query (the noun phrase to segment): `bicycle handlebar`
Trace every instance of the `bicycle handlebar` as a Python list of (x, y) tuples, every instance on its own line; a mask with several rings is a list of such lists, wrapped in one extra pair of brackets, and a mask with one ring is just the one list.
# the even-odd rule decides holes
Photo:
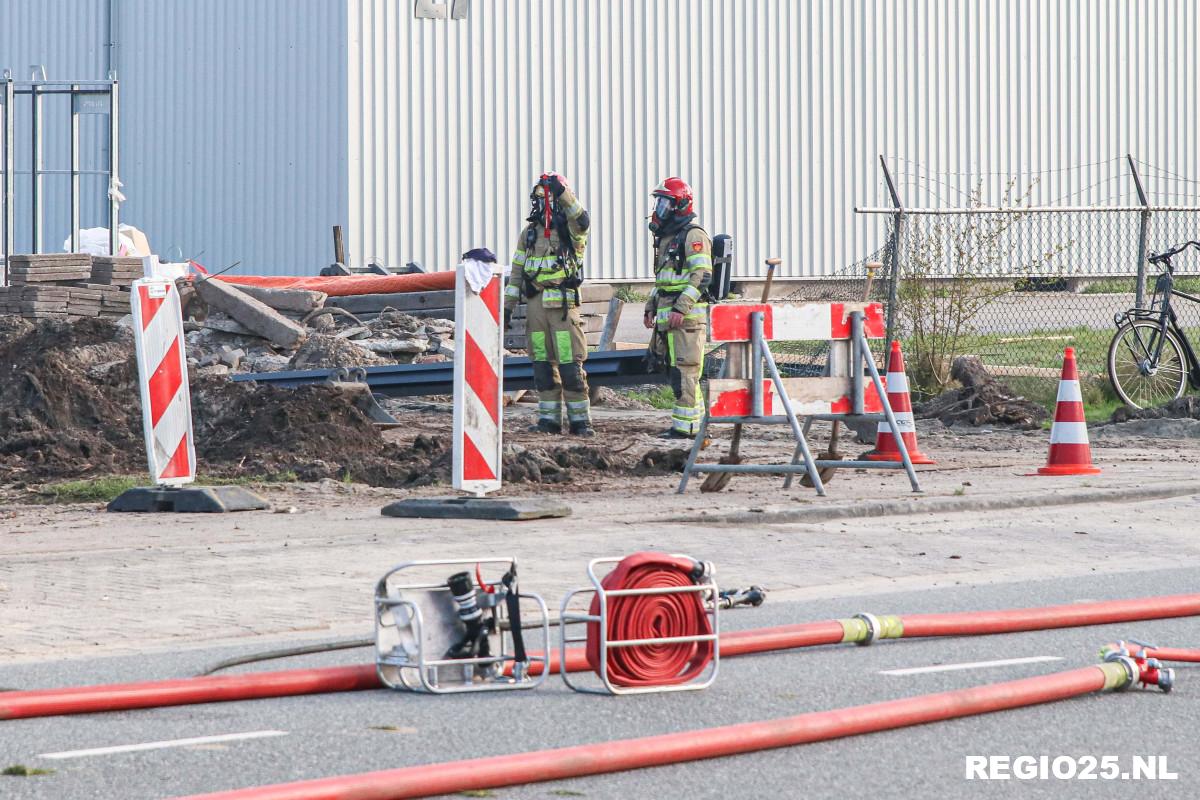
[(1147, 259), (1149, 263), (1161, 263), (1169, 266), (1171, 258), (1190, 247), (1194, 247), (1200, 251), (1200, 242), (1196, 241), (1189, 241), (1163, 252), (1155, 254), (1150, 254)]

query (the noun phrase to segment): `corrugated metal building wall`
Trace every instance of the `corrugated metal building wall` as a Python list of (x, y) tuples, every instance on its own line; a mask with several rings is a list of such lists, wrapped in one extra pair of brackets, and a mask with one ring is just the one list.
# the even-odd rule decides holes
[[(590, 208), (596, 225), (588, 258), (591, 276), (618, 279), (648, 278), (647, 193), (663, 176), (677, 172), (694, 184), (705, 224), (737, 236), (741, 273), (753, 275), (766, 255), (784, 256), (786, 277), (827, 275), (882, 245), (881, 220), (855, 217), (853, 205), (886, 205), (876, 154), (889, 154), (907, 205), (954, 205), (981, 180), (990, 200), (1009, 174), (1023, 187), (1037, 178), (1034, 201), (1078, 204), (1131, 201), (1134, 190), (1119, 159), (1125, 152), (1191, 180), (1200, 179), (1200, 108), (1194, 102), (1200, 57), (1193, 41), (1200, 13), (1192, 0), (1063, 0), (503, 0), (474, 0), (466, 20), (416, 20), (410, 0), (117, 0), (123, 101), (123, 173), (129, 197), (122, 218), (146, 228), (160, 249), (174, 244), (217, 265), (243, 259), (242, 272), (310, 273), (329, 260), (329, 225), (347, 222), (352, 257), (445, 268), (468, 246), (489, 245), (506, 256), (525, 213), (529, 183), (547, 166), (565, 172)], [(101, 62), (103, 0), (4, 0), (0, 66), (45, 63), (56, 78)], [(1198, 183), (1151, 185), (1152, 199), (1194, 202)]]
[[(240, 272), (270, 274), (313, 273), (331, 261), (330, 226), (346, 219), (346, 102), (345, 13), (341, 2), (315, 0), (0, 0), (0, 67), (14, 66), (14, 77), (28, 79), (26, 64), (44, 64), (51, 79), (97, 79), (105, 77), (108, 5), (112, 1), (117, 17), (114, 63), (121, 86), (121, 175), (128, 200), (121, 207), (121, 221), (145, 229), (155, 249), (166, 255), (173, 250), (216, 268), (241, 260)], [(57, 248), (69, 231), (65, 192), (48, 200), (45, 246)], [(18, 220), (18, 244), (28, 244), (26, 215)], [(106, 225), (106, 216), (84, 214), (84, 225)], [(67, 137), (65, 117), (47, 136)]]

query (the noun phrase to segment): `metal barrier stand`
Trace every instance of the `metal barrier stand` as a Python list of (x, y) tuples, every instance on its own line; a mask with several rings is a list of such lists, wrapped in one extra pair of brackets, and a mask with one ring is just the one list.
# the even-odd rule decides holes
[[(587, 644), (586, 624), (596, 624), (599, 631), (599, 675), (602, 687), (588, 686), (572, 678), (567, 670), (561, 670), (562, 678), (569, 688), (579, 692), (619, 695), (706, 689), (716, 679), (719, 669), (719, 590), (711, 568), (707, 570), (700, 583), (687, 586), (642, 589), (606, 590), (596, 572), (597, 565), (616, 565), (623, 557), (606, 557), (591, 560), (586, 570), (592, 586), (572, 590), (565, 595), (560, 606), (560, 664), (567, 664), (568, 645)], [(630, 639), (608, 639), (609, 598), (632, 596), (664, 595), (682, 593), (700, 593), (713, 633), (665, 637)], [(713, 656), (705, 672), (692, 681), (682, 684), (638, 687), (620, 686), (613, 683), (608, 674), (609, 648), (695, 643), (712, 642)], [(568, 607), (575, 596), (591, 593), (599, 600), (599, 614), (569, 612)], [(569, 631), (570, 625), (585, 624), (585, 634), (573, 636)]]
[[(534, 602), (539, 614), (538, 627), (542, 631), (543, 653), (527, 655), (527, 662), (518, 662), (511, 652), (511, 635), (498, 626), (499, 653), (493, 656), (453, 659), (428, 657), (429, 648), (443, 649), (448, 641), (438, 641), (437, 633), (457, 628), (457, 617), (446, 583), (397, 583), (390, 581), (396, 574), (412, 568), (445, 566), (469, 569), (473, 566), (501, 564), (510, 569), (516, 564), (513, 557), (460, 560), (426, 560), (405, 562), (392, 568), (378, 580), (375, 593), (376, 665), (380, 679), (388, 688), (437, 694), (534, 689), (541, 685), (549, 673), (550, 634), (548, 609), (541, 595), (518, 593), (517, 598)], [(506, 589), (500, 580), (484, 582), (476, 591), (490, 587), (498, 593)], [(499, 620), (505, 619), (505, 605), (499, 601), (493, 606)], [(542, 665), (537, 675), (531, 675), (528, 666), (533, 661)], [(427, 620), (426, 613), (440, 615), (441, 619)], [(443, 671), (462, 671), (452, 678)], [(511, 666), (511, 677), (505, 676), (505, 666)], [(485, 667), (482, 677), (478, 667)]]
[[(685, 493), (689, 478), (696, 473), (786, 474), (784, 488), (790, 488), (794, 475), (807, 473), (818, 496), (825, 496), (825, 490), (819, 474), (820, 467), (862, 469), (905, 469), (914, 493), (922, 491), (902, 436), (895, 436), (901, 462), (857, 460), (815, 460), (812, 454), (768, 344), (763, 335), (763, 313), (751, 313), (751, 387), (752, 414), (748, 417), (710, 417), (707, 407), (676, 493)], [(696, 464), (709, 424), (737, 424), (790, 425), (796, 441), (796, 447), (790, 464)], [(894, 431), (900, 430), (864, 332), (862, 312), (856, 311), (850, 313), (852, 358), (852, 411), (861, 412), (864, 407), (864, 385), (861, 367), (865, 365), (882, 405), (882, 414), (853, 414), (859, 418), (875, 420), (885, 419)], [(779, 402), (783, 404), (784, 415), (765, 416), (762, 384), (764, 361)], [(805, 419), (844, 420), (848, 414), (809, 414)]]

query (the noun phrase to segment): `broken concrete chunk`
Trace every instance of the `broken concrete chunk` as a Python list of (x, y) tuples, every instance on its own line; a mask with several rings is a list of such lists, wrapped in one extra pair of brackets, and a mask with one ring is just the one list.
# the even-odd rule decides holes
[(247, 286), (238, 284), (237, 288), (244, 293), (258, 300), (271, 308), (281, 311), (305, 313), (324, 307), (327, 297), (325, 292), (296, 289), (267, 288), (254, 286)]
[(267, 339), (277, 346), (289, 349), (297, 347), (305, 339), (305, 329), (301, 326), (248, 294), (233, 286), (217, 280), (198, 280), (195, 285), (199, 296), (212, 307), (224, 312), (254, 333)]
[(426, 340), (413, 338), (403, 339), (387, 338), (389, 339), (371, 339), (356, 341), (355, 344), (374, 353), (410, 353), (417, 354), (424, 353), (429, 346)]
[(231, 370), (237, 370), (242, 360), (246, 355), (245, 351), (241, 349), (232, 349), (227, 346), (223, 346), (219, 359), (220, 363), (226, 366)]

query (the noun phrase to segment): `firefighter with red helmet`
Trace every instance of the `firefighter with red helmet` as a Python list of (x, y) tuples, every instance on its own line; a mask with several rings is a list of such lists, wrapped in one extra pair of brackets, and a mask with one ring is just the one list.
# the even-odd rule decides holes
[(517, 241), (505, 294), (505, 327), (509, 327), (513, 310), (523, 299), (526, 303), (526, 329), (536, 388), (539, 394), (537, 431), (561, 434), (564, 405), (571, 434), (587, 437), (594, 436), (590, 418), (589, 389), (583, 363), (587, 356), (587, 340), (579, 309), (584, 257), (590, 225), (589, 215), (562, 175), (549, 171), (539, 177), (530, 194), (531, 211)]
[(702, 373), (706, 337), (708, 304), (705, 299), (712, 276), (712, 242), (706, 231), (697, 223), (692, 188), (679, 177), (668, 177), (652, 192), (654, 203), (648, 226), (653, 236), (655, 287), (645, 307), (644, 325), (654, 330), (649, 350), (654, 361), (666, 367), (675, 399), (671, 427), (662, 434), (663, 438), (691, 439), (695, 437), (704, 409), (699, 383)]

